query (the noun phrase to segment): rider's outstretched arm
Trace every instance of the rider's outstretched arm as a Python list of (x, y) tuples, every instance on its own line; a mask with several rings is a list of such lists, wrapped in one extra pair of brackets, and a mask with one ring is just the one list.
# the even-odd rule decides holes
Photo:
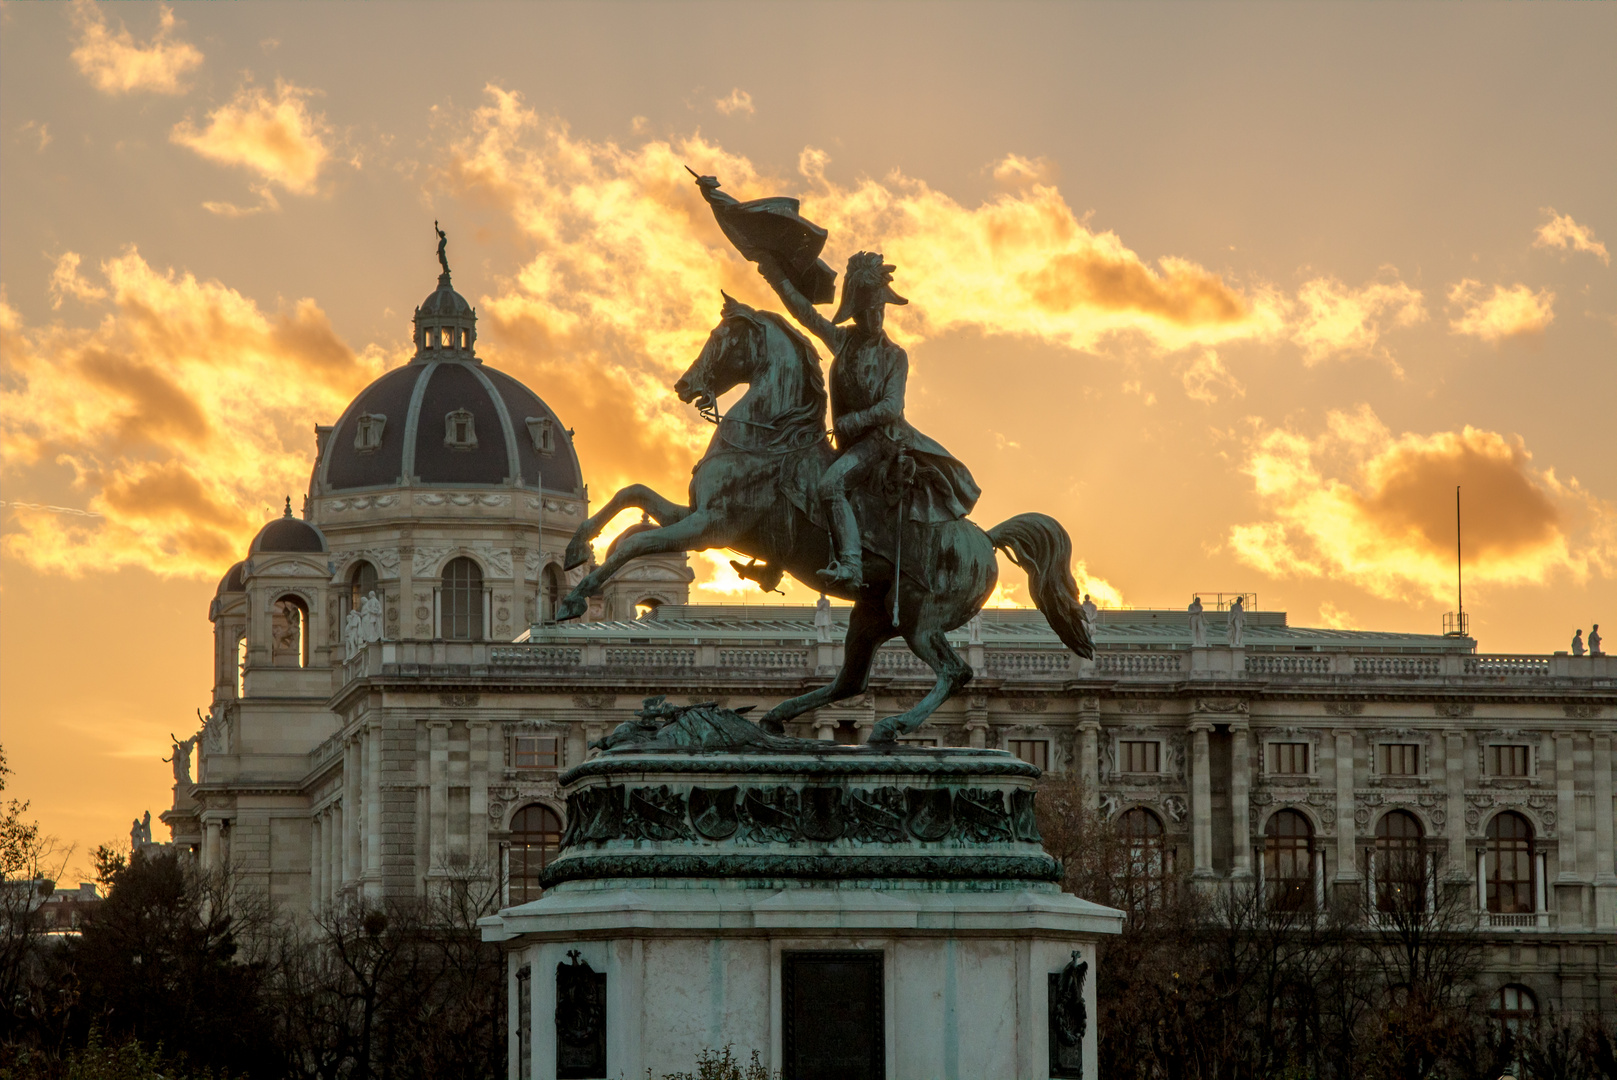
[(835, 353), (841, 343), (844, 332), (822, 315), (815, 307), (789, 280), (773, 255), (765, 253), (758, 262), (759, 272), (777, 293), (792, 316), (803, 326), (821, 340)]

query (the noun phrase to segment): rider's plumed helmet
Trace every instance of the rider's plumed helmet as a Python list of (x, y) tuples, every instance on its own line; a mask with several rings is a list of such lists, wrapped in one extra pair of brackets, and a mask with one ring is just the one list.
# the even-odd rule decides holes
[(853, 317), (855, 313), (872, 301), (905, 306), (909, 302), (892, 289), (894, 265), (886, 264), (881, 253), (859, 252), (849, 258), (845, 275), (841, 300), (832, 323), (842, 323)]

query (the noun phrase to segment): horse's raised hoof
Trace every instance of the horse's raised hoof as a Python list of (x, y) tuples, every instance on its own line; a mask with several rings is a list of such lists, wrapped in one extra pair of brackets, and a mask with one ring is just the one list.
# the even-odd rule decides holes
[(867, 745), (873, 745), (890, 746), (896, 744), (899, 725), (898, 718), (891, 716), (882, 719), (875, 724), (870, 735), (867, 740)]
[(588, 610), (588, 598), (580, 596), (575, 593), (569, 595), (560, 602), (556, 615), (556, 622), (564, 622), (579, 618)]
[(591, 552), (589, 540), (584, 536), (582, 526), (569, 542), (564, 555), (563, 570), (570, 570), (588, 562)]

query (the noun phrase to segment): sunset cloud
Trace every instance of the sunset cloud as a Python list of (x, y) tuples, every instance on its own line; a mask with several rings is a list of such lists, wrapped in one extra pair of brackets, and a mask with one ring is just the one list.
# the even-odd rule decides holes
[(78, 0), (71, 6), (72, 17), (79, 30), (79, 40), (71, 54), (76, 67), (101, 91), (112, 94), (123, 94), (141, 91), (172, 95), (184, 93), (183, 76), (203, 64), (203, 54), (190, 43), (172, 38), (178, 21), (168, 5), (159, 6), (159, 28), (148, 44), (139, 46), (120, 20), (116, 30), (109, 28), (103, 7), (88, 0)]
[(1298, 312), (1292, 340), (1302, 349), (1305, 363), (1312, 366), (1336, 355), (1373, 353), (1385, 327), (1408, 327), (1423, 321), (1427, 316), (1421, 292), (1399, 280), (1368, 283), (1358, 288), (1350, 287), (1333, 277), (1326, 276), (1307, 281), (1300, 287), (1297, 297)]
[[(189, 118), (174, 126), (169, 139), (216, 163), (244, 168), (257, 175), (266, 185), (260, 193), (274, 203), (267, 186), (273, 184), (295, 194), (313, 194), (317, 189), (320, 173), (332, 154), (325, 138), (331, 133), (323, 115), (309, 112), (308, 101), (313, 91), (278, 81), (273, 94), (258, 86), (244, 85), (231, 102), (209, 112), (206, 126), (199, 128)], [(215, 204), (223, 214), (229, 204)]]
[(53, 309), (60, 309), (65, 298), (72, 297), (87, 303), (107, 298), (107, 290), (82, 277), (78, 271), (82, 260), (78, 253), (68, 251), (58, 258), (51, 275), (49, 286)]
[(1455, 568), (1454, 488), (1462, 486), (1465, 511), (1465, 563), (1467, 584), (1541, 584), (1563, 572), (1578, 581), (1617, 573), (1617, 508), (1535, 466), (1520, 439), (1469, 427), (1456, 432), (1394, 436), (1367, 405), (1355, 412), (1330, 412), (1324, 433), (1312, 438), (1288, 428), (1261, 428), (1252, 440), (1243, 470), (1251, 478), (1267, 519), (1233, 527), (1227, 542), (1239, 560), (1277, 577), (1323, 577), (1349, 583), (1386, 598), (1452, 600)]
[(1589, 227), (1579, 224), (1569, 215), (1558, 214), (1553, 208), (1547, 207), (1542, 210), (1549, 218), (1536, 232), (1533, 246), (1540, 248), (1556, 248), (1564, 251), (1583, 252), (1596, 256), (1608, 267), (1611, 262), (1609, 252), (1603, 243), (1595, 239), (1593, 232)]
[(1474, 336), (1486, 341), (1496, 342), (1505, 338), (1542, 333), (1553, 320), (1554, 293), (1545, 288), (1535, 292), (1524, 283), (1508, 287), (1495, 285), (1487, 292), (1477, 280), (1465, 279), (1450, 288), (1448, 296), (1451, 305), (1461, 308), (1460, 316), (1449, 320), (1452, 333)]
[[(738, 198), (791, 193), (801, 196), (805, 214), (831, 232), (825, 259), (838, 269), (854, 251), (879, 246), (898, 267), (898, 287), (913, 303), (889, 314), (897, 335), (909, 346), (951, 331), (1023, 336), (1082, 351), (1124, 341), (1161, 355), (1238, 341), (1282, 339), (1287, 301), (1267, 288), (1239, 288), (1192, 261), (1168, 255), (1148, 263), (1111, 231), (1096, 231), (1020, 158), (1007, 169), (1029, 181), (974, 208), (901, 173), (844, 186), (828, 178), (824, 153), (804, 150), (794, 179), (764, 175), (748, 160), (698, 136), (626, 146), (576, 137), (563, 122), (531, 109), (519, 94), (492, 86), (460, 136), (446, 148), (437, 187), (499, 208), (534, 246), (534, 256), (479, 307), (493, 323), (508, 367), (549, 387), (571, 408), (607, 408), (623, 424), (624, 401), (634, 402), (626, 437), (592, 458), (614, 483), (657, 474), (676, 485), (709, 434), (667, 390), (694, 358), (718, 317), (720, 288), (750, 303), (778, 308), (776, 297), (725, 240), (683, 166), (716, 176)], [(1226, 377), (1203, 366), (1207, 381)]]
[(2, 544), (6, 553), (38, 569), (72, 576), (136, 566), (166, 577), (215, 575), (240, 555), (269, 508), (305, 490), (312, 454), (312, 423), (336, 416), (353, 394), (383, 369), (383, 357), (374, 349), (358, 355), (337, 337), (321, 309), (310, 299), (271, 315), (228, 286), (154, 268), (134, 248), (100, 266), (105, 289), (79, 277), (77, 257), (60, 260), (52, 277), (109, 295), (114, 309), (92, 329), (25, 325), (19, 314), (0, 299), (0, 331), (4, 336), (3, 378), (0, 382), (0, 470), (17, 492), (67, 469), (88, 513), (71, 515), (14, 504)]
[(1228, 397), (1245, 397), (1245, 388), (1224, 366), (1215, 351), (1207, 350), (1196, 359), (1182, 374), (1182, 380), (1187, 396), (1205, 404), (1216, 404), (1219, 399), (1220, 388)]
[(750, 93), (735, 87), (727, 96), (715, 100), (715, 107), (718, 111), (727, 116), (739, 113), (749, 116), (755, 114), (756, 110)]

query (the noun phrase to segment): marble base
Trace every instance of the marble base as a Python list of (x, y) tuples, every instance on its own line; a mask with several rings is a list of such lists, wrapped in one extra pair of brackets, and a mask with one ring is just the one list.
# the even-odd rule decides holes
[[(557, 970), (573, 953), (605, 977), (606, 1071), (612, 1078), (694, 1070), (698, 1052), (731, 1045), (743, 1060), (755, 1049), (772, 1070), (786, 1069), (782, 1008), (783, 956), (794, 951), (860, 950), (882, 955), (884, 1077), (890, 1080), (1014, 1080), (1049, 1076), (1048, 983), (1078, 953), (1090, 966), (1083, 993), (1090, 1022), (1083, 1044), (1083, 1077), (1095, 1077), (1095, 941), (1120, 929), (1120, 914), (1040, 884), (986, 891), (946, 891), (935, 888), (792, 887), (769, 889), (717, 882), (648, 880), (591, 887), (570, 883), (485, 922), (485, 937), (506, 944), (512, 1003), (511, 1077), (556, 1078)], [(528, 1023), (516, 1014), (518, 974), (529, 972)], [(525, 1027), (530, 1070), (519, 1068)]]

